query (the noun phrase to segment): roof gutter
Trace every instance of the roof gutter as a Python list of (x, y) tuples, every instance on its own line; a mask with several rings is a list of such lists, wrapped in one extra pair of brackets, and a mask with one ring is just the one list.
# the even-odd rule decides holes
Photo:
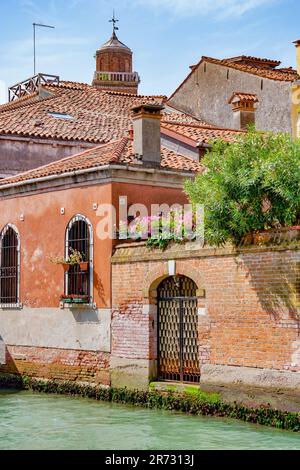
[(134, 172), (153, 174), (156, 172), (171, 174), (186, 176), (191, 176), (191, 172), (182, 172), (170, 171), (162, 169), (162, 170), (150, 168), (139, 168), (129, 165), (123, 165), (114, 164), (110, 165), (106, 165), (99, 167), (99, 166), (81, 170), (75, 170), (71, 172), (67, 172), (60, 174), (45, 176), (46, 177), (34, 178), (5, 185), (1, 185), (0, 181), (0, 191), (17, 187), (25, 186), (33, 184), (46, 182), (53, 181), (57, 179), (66, 178), (74, 176), (78, 176), (98, 171), (113, 170), (126, 170)]

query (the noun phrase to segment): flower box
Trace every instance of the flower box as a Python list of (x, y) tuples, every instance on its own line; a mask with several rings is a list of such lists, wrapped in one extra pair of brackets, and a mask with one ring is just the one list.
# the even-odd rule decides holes
[(60, 299), (61, 302), (65, 304), (88, 304), (90, 301), (89, 297), (87, 296), (69, 295), (62, 295)]
[(83, 297), (81, 298), (77, 297), (76, 299), (76, 296), (73, 300), (73, 303), (78, 304), (85, 304), (89, 303), (89, 301), (88, 297)]

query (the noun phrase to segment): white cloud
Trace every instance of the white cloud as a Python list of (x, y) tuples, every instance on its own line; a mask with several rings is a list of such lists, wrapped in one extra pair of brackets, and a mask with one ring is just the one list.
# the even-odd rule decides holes
[(136, 0), (137, 3), (144, 6), (159, 8), (163, 8), (170, 11), (173, 14), (177, 15), (192, 16), (196, 14), (206, 15), (211, 14), (218, 18), (239, 17), (250, 11), (265, 5), (270, 5), (281, 0)]

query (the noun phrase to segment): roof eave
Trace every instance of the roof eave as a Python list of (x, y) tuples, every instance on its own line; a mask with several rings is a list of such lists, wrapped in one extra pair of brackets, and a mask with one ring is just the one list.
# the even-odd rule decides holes
[(32, 178), (27, 180), (20, 181), (13, 183), (2, 185), (0, 180), (0, 198), (1, 196), (1, 192), (10, 189), (23, 187), (39, 184), (37, 183), (42, 183), (54, 181), (60, 179), (69, 179), (73, 177), (97, 172), (102, 172), (110, 170), (124, 170), (141, 173), (142, 172), (149, 174), (152, 174), (156, 172), (161, 173), (166, 173), (184, 177), (190, 177), (194, 176), (198, 172), (191, 170), (192, 171), (184, 170), (176, 170), (171, 168), (165, 167), (149, 168), (131, 164), (110, 163), (110, 164), (80, 170), (76, 170), (58, 174), (45, 176), (36, 178)]

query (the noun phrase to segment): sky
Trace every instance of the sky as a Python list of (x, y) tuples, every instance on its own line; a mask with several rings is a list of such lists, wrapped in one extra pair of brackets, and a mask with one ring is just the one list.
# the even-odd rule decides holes
[(140, 74), (142, 81), (139, 91), (142, 94), (159, 94), (170, 95), (177, 87), (189, 72), (189, 66), (198, 62), (202, 55), (220, 58), (230, 57), (242, 54), (281, 60), (283, 66), (295, 66), (295, 50), (292, 42), (300, 37), (300, 0), (96, 0), (0, 0), (0, 102), (6, 101), (6, 88), (33, 75), (33, 43), (32, 22), (40, 22), (55, 26), (54, 30), (40, 28), (37, 32), (37, 72), (59, 75), (60, 79), (90, 83), (95, 69), (94, 52), (111, 36), (112, 26), (109, 22), (114, 8), (119, 22), (118, 38), (134, 51), (134, 70)]

